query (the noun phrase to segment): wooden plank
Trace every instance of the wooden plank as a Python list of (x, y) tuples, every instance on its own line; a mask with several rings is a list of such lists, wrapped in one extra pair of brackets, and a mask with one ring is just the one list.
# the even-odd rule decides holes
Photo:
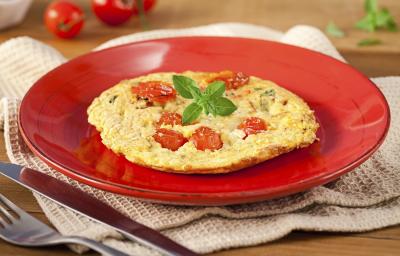
[[(46, 248), (34, 248), (20, 247), (6, 243), (5, 242), (0, 240), (0, 245), (1, 255), (4, 256), (20, 256), (24, 255), (33, 256), (45, 256), (49, 255), (54, 256), (75, 256), (78, 255), (70, 251), (67, 247), (63, 246), (50, 247)], [(91, 252), (84, 255), (100, 255), (94, 252)]]
[(396, 240), (400, 240), (400, 227), (398, 226), (393, 226), (395, 227), (390, 227), (373, 231), (369, 232), (360, 233), (356, 233), (352, 234), (352, 236), (357, 237), (363, 237), (379, 239)]
[(9, 162), (9, 160), (7, 156), (5, 145), (5, 142), (3, 132), (1, 132), (0, 141), (0, 161), (7, 162)]
[[(331, 38), (335, 45), (345, 56), (350, 63), (368, 75), (373, 76), (400, 75), (400, 46), (399, 33), (380, 31), (372, 34), (354, 29), (354, 23), (363, 15), (362, 6), (362, 0), (354, 0), (350, 3), (345, 0), (332, 0), (328, 1), (310, 0), (301, 2), (293, 0), (267, 1), (260, 0), (246, 1), (238, 0), (210, 1), (205, 2), (194, 0), (169, 0), (167, 1), (158, 1), (156, 8), (147, 16), (152, 29), (169, 28), (179, 28), (209, 24), (217, 22), (226, 22), (239, 21), (272, 27), (284, 31), (297, 24), (309, 24), (324, 29), (329, 20), (334, 20), (348, 35), (344, 38)], [(84, 29), (79, 37), (73, 40), (65, 40), (56, 38), (47, 32), (42, 22), (42, 18), (45, 6), (50, 1), (42, 0), (37, 0), (31, 9), (25, 22), (16, 28), (5, 30), (0, 35), (0, 42), (16, 36), (27, 35), (51, 45), (62, 52), (65, 56), (71, 58), (89, 51), (98, 45), (112, 38), (141, 31), (137, 17), (121, 27), (109, 27), (99, 22), (90, 11), (90, 1), (82, 0), (77, 1), (84, 9), (87, 17)], [(388, 7), (396, 19), (400, 21), (400, 1), (386, 0), (380, 0), (381, 5)], [(358, 47), (357, 42), (361, 39), (368, 37), (380, 38), (384, 43), (380, 45), (368, 47)]]
[(296, 232), (284, 239), (250, 248), (244, 248), (229, 250), (211, 254), (213, 256), (237, 256), (244, 255), (248, 256), (265, 255), (270, 255), (289, 256), (293, 255), (300, 256), (334, 256), (338, 255), (345, 256), (354, 256), (399, 255), (400, 249), (400, 243), (397, 241), (382, 239), (377, 239), (366, 237), (356, 237), (349, 235), (340, 235), (307, 233), (301, 232)]
[(33, 213), (42, 212), (42, 211), (35, 199), (30, 191), (2, 176), (0, 176), (0, 192), (10, 200), (16, 203), (17, 204), (26, 211)]
[[(397, 255), (400, 251), (400, 243), (395, 243), (389, 240), (380, 240), (368, 238), (360, 238), (348, 236), (341, 236), (339, 237), (327, 235), (321, 236), (314, 236), (307, 233), (296, 233), (285, 239), (253, 247), (228, 250), (207, 255), (214, 256), (239, 256), (244, 255), (248, 256), (269, 255), (290, 256), (294, 255), (299, 256), (334, 256), (338, 255), (345, 256), (372, 256)], [(69, 256), (76, 255), (67, 248), (63, 246), (35, 249), (19, 247), (0, 241), (1, 255), (4, 256), (26, 255), (33, 256), (52, 255)], [(99, 255), (94, 252), (89, 252), (84, 255)]]
[[(369, 77), (392, 76), (400, 76), (400, 53), (387, 53), (373, 52), (366, 54), (361, 52), (342, 50), (341, 53), (348, 62), (350, 64), (362, 72)], [(400, 39), (400, 32), (399, 37)]]
[[(34, 198), (31, 192), (23, 187), (8, 179), (1, 175), (0, 176), (0, 192), (9, 199), (14, 202), (18, 202), (18, 205), (25, 210), (29, 212), (43, 212)], [(9, 162), (6, 152), (3, 132), (0, 132), (0, 161)]]
[[(291, 255), (341, 255), (345, 256), (370, 255), (396, 255), (400, 250), (400, 243), (391, 240), (394, 238), (387, 237), (371, 236), (370, 234), (386, 233), (388, 234), (393, 233), (398, 236), (394, 240), (400, 240), (400, 228), (388, 228), (388, 229), (360, 234), (365, 237), (360, 237), (356, 234), (328, 233), (295, 232), (281, 240), (254, 247), (249, 247), (224, 251), (208, 254), (212, 256), (237, 255), (278, 255), (282, 256)], [(39, 253), (53, 253), (50, 255), (75, 255), (66, 248), (61, 246), (49, 249), (34, 250), (13, 246), (0, 241), (1, 255), (10, 255), (13, 253), (19, 255), (42, 255)], [(50, 224), (43, 213), (35, 213), (34, 216), (47, 224)], [(93, 251), (87, 255), (96, 255)]]

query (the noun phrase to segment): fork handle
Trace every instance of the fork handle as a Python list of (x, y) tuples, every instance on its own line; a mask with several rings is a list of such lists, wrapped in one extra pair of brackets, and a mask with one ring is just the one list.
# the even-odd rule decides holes
[(58, 238), (60, 239), (58, 240), (63, 243), (68, 243), (84, 245), (92, 249), (93, 250), (98, 252), (105, 256), (129, 256), (129, 255), (101, 243), (87, 238), (74, 236), (66, 236)]

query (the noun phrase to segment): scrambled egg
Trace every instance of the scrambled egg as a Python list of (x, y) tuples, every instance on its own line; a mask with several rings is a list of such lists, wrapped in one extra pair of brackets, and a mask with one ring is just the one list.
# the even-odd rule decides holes
[[(237, 106), (237, 110), (229, 116), (215, 116), (202, 114), (194, 124), (182, 126), (178, 125), (163, 127), (180, 132), (188, 139), (199, 126), (208, 126), (220, 134), (224, 145), (221, 149), (212, 151), (208, 150), (203, 151), (197, 150), (193, 142), (189, 141), (175, 151), (164, 148), (152, 138), (156, 130), (155, 125), (164, 111), (182, 113), (186, 106), (190, 104), (192, 100), (185, 99), (178, 95), (175, 100), (168, 102), (164, 105), (146, 106), (146, 102), (137, 98), (131, 91), (132, 87), (137, 86), (139, 82), (152, 81), (164, 81), (172, 84), (172, 76), (177, 73), (157, 73), (122, 81), (113, 87), (105, 91), (98, 97), (94, 99), (88, 110), (88, 120), (100, 133), (104, 144), (116, 153), (123, 154), (130, 162), (164, 171), (184, 173), (220, 173), (233, 171), (253, 165), (294, 149), (308, 146), (316, 140), (316, 132), (319, 126), (312, 111), (302, 99), (292, 93), (270, 81), (251, 76), (249, 83), (235, 90), (226, 90), (226, 96)], [(260, 117), (267, 123), (268, 129), (260, 133), (250, 135), (246, 138), (244, 132), (236, 127), (248, 117)], [(207, 80), (212, 73), (186, 71), (182, 75), (193, 78), (201, 88), (207, 87)]]

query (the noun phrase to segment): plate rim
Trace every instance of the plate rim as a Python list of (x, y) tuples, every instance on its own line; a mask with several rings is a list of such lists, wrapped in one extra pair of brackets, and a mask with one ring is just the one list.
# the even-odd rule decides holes
[[(182, 36), (154, 39), (127, 43), (83, 54), (64, 63), (51, 70), (42, 76), (34, 83), (23, 97), (18, 113), (18, 126), (23, 139), (31, 151), (48, 165), (63, 174), (73, 179), (88, 185), (113, 193), (118, 193), (148, 201), (184, 205), (228, 205), (242, 203), (252, 202), (291, 195), (311, 188), (317, 185), (323, 185), (335, 179), (357, 167), (368, 159), (383, 143), (388, 133), (391, 121), (391, 114), (389, 105), (383, 93), (375, 83), (365, 75), (350, 65), (323, 53), (297, 46), (282, 43), (274, 41), (241, 37), (209, 36)], [(341, 65), (345, 65), (359, 75), (371, 85), (375, 90), (384, 103), (387, 115), (387, 119), (384, 130), (382, 134), (373, 147), (369, 148), (366, 152), (350, 163), (327, 174), (319, 174), (293, 184), (289, 184), (272, 188), (255, 189), (247, 191), (215, 192), (205, 192), (199, 193), (185, 192), (163, 191), (133, 187), (129, 187), (122, 184), (118, 184), (79, 173), (47, 157), (45, 152), (36, 147), (32, 141), (28, 138), (23, 126), (21, 119), (21, 114), (23, 107), (36, 84), (45, 77), (56, 72), (71, 61), (76, 61), (89, 55), (98, 54), (117, 48), (123, 48), (128, 46), (160, 41), (194, 39), (207, 39), (238, 40), (265, 42), (298, 49), (322, 56)], [(182, 197), (188, 198), (192, 197), (212, 200), (208, 203), (195, 203), (191, 204), (184, 200), (181, 202)], [(172, 201), (157, 200), (158, 196), (174, 197)], [(215, 203), (215, 198), (223, 198), (227, 201), (223, 203)], [(146, 198), (137, 194), (146, 194)], [(267, 191), (269, 196), (264, 195)]]

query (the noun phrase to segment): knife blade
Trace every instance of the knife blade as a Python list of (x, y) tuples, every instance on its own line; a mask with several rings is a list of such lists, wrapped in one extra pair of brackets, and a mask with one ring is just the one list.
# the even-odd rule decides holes
[(95, 221), (99, 222), (115, 229), (127, 238), (158, 251), (166, 255), (199, 255), (194, 252), (182, 246), (158, 232), (129, 218), (103, 202), (79, 189), (57, 179), (35, 170), (14, 164), (0, 162), (0, 174), (37, 193), (73, 211), (83, 215)]

